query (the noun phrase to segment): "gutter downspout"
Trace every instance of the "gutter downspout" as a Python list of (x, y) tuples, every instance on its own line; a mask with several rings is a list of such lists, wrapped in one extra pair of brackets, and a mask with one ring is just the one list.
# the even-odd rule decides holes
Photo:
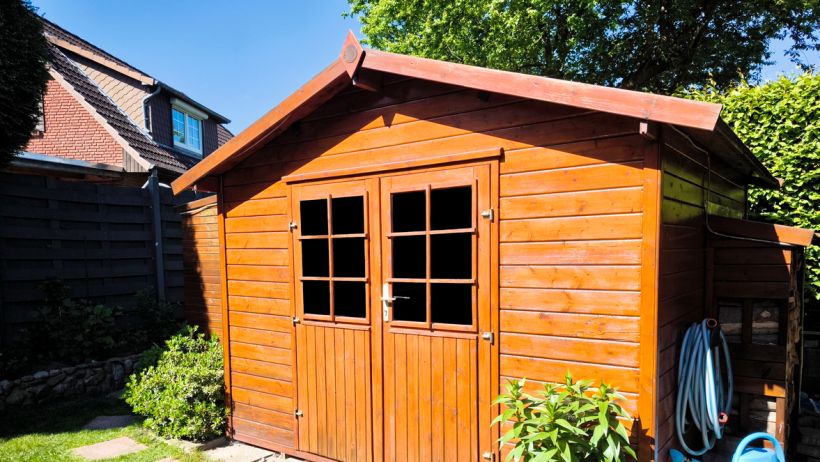
[(149, 99), (155, 96), (162, 90), (162, 86), (158, 84), (155, 90), (149, 94), (142, 98), (142, 103), (144, 119), (144, 126), (147, 131), (152, 135), (152, 121), (150, 117), (150, 113), (147, 107), (147, 103)]

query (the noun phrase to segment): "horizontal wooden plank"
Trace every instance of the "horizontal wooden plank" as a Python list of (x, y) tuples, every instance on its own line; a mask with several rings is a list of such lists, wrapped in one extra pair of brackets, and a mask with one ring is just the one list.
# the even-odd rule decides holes
[(236, 281), (228, 280), (228, 293), (232, 295), (267, 298), (284, 299), (290, 299), (290, 284), (277, 282)]
[(622, 316), (540, 312), (501, 310), (500, 317), (500, 328), (502, 332), (561, 336), (573, 338), (581, 338), (637, 342), (639, 337), (639, 318)]
[(261, 183), (249, 183), (223, 187), (223, 197), (226, 202), (239, 202), (247, 200), (260, 199), (264, 199), (280, 197), (286, 197), (287, 193), (287, 187), (285, 183), (281, 182), (265, 182)]
[(644, 151), (652, 143), (639, 135), (634, 134), (620, 137), (610, 137), (547, 147), (537, 147), (515, 150), (506, 152), (504, 160), (500, 166), (501, 174), (517, 173), (529, 171), (547, 170), (605, 163), (617, 163), (641, 160), (644, 158)]
[(239, 296), (231, 294), (228, 298), (229, 308), (232, 312), (236, 311), (287, 316), (291, 316), (291, 301), (288, 299), (279, 299)]
[(245, 435), (255, 439), (260, 440), (287, 447), (293, 447), (294, 435), (294, 431), (280, 428), (237, 417), (233, 417), (231, 421), (234, 434), (234, 438), (241, 441)]
[(225, 238), (226, 244), (226, 248), (231, 249), (287, 249), (290, 238), (290, 233), (283, 231), (279, 232), (240, 233), (228, 233)]
[(597, 264), (640, 264), (641, 258), (641, 240), (630, 240), (618, 241), (612, 240), (610, 241), (581, 241), (559, 242), (526, 242), (504, 243), (500, 244), (500, 261), (502, 265), (530, 265)]
[(504, 309), (591, 314), (637, 316), (640, 311), (640, 293), (635, 291), (570, 290), (556, 289), (508, 288), (501, 288), (500, 295), (500, 307)]
[(500, 182), (500, 191), (501, 197), (505, 197), (592, 190), (636, 186), (640, 186), (643, 181), (643, 162), (630, 162), (619, 164), (606, 164), (563, 169), (540, 171), (516, 174), (502, 175)]
[(247, 374), (231, 370), (231, 383), (235, 386), (248, 389), (262, 391), (267, 393), (285, 396), (290, 396), (293, 392), (293, 384), (289, 381), (276, 380), (271, 378)]
[(231, 341), (230, 348), (230, 353), (232, 357), (242, 358), (268, 362), (286, 365), (292, 365), (292, 350), (279, 348), (235, 342)]
[(573, 265), (571, 266), (502, 266), (500, 270), (500, 283), (502, 287), (529, 288), (578, 289), (618, 290), (640, 290), (641, 278), (640, 266), (587, 266)]
[(500, 222), (500, 242), (528, 242), (551, 241), (607, 239), (631, 239), (640, 238), (642, 234), (642, 213), (633, 214), (600, 216), (578, 217), (544, 218), (521, 220), (505, 220)]
[(281, 396), (254, 390), (251, 390), (232, 386), (231, 393), (231, 398), (234, 402), (277, 411), (282, 412), (293, 412), (294, 406), (293, 399), (289, 396)]
[[(238, 358), (232, 358), (231, 365), (232, 372), (239, 372), (247, 374), (265, 377), (283, 381), (293, 382), (293, 370), (292, 366), (236, 357)], [(233, 337), (233, 327), (231, 335)]]
[(566, 372), (571, 372), (574, 377), (582, 377), (597, 381), (602, 381), (623, 391), (638, 392), (638, 371), (634, 369), (569, 361), (516, 356), (502, 354), (500, 358), (500, 373), (504, 376), (522, 376), (526, 378), (551, 382), (563, 382)]
[(290, 333), (293, 327), (291, 319), (286, 316), (282, 316), (232, 311), (230, 314), (230, 322), (232, 327), (235, 326), (289, 333)]
[(256, 281), (263, 282), (278, 282), (287, 283), (290, 279), (291, 271), (289, 266), (265, 266), (243, 265), (227, 265), (227, 276), (228, 280)]
[(600, 364), (633, 367), (638, 367), (640, 346), (636, 343), (607, 341), (598, 340), (526, 334), (519, 334), (502, 332), (499, 342), (501, 353), (519, 356), (525, 356)]
[(251, 265), (287, 266), (290, 262), (289, 254), (287, 249), (226, 249), (226, 261), (228, 265), (236, 265), (240, 264)]
[(287, 215), (272, 215), (274, 216), (254, 217), (246, 217), (226, 218), (225, 223), (225, 228), (226, 234), (234, 233), (255, 232), (288, 231), (288, 226), (289, 220)]
[(501, 198), (499, 210), (501, 219), (539, 218), (546, 217), (579, 216), (638, 212), (642, 211), (643, 195), (643, 190), (640, 186), (626, 188), (584, 191), (578, 192), (556, 193)]
[(244, 217), (288, 214), (288, 201), (284, 198), (270, 198), (268, 199), (258, 199), (248, 200), (241, 202), (235, 202), (225, 203), (226, 217), (230, 218), (235, 217)]
[[(268, 330), (261, 328), (251, 328), (232, 325), (230, 329), (231, 340), (244, 343), (250, 343), (259, 345), (270, 346), (281, 348), (291, 348), (292, 337), (290, 332)], [(231, 314), (232, 319), (237, 314)]]
[(232, 411), (232, 417), (260, 423), (292, 431), (296, 427), (295, 418), (292, 412), (285, 412), (275, 411), (248, 405), (241, 403), (234, 403)]
[(792, 254), (791, 250), (773, 247), (763, 248), (751, 247), (753, 248), (721, 248), (715, 250), (715, 264), (720, 265), (756, 264), (771, 265), (783, 265), (791, 263)]

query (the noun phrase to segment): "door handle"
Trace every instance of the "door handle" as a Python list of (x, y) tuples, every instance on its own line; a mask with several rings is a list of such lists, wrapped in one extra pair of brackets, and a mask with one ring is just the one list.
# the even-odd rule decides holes
[(383, 286), (382, 297), (381, 297), (383, 312), (383, 322), (390, 322), (390, 305), (395, 301), (400, 299), (403, 300), (408, 300), (411, 298), (407, 296), (389, 296), (390, 290), (389, 284), (385, 283)]

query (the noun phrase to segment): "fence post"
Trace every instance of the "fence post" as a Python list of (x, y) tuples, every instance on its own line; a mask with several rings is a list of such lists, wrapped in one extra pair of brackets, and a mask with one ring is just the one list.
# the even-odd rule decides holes
[(157, 296), (159, 300), (164, 301), (166, 296), (164, 260), (163, 229), (162, 224), (161, 194), (157, 171), (154, 167), (148, 180), (148, 188), (151, 201), (153, 229), (154, 246), (155, 254), (156, 286)]

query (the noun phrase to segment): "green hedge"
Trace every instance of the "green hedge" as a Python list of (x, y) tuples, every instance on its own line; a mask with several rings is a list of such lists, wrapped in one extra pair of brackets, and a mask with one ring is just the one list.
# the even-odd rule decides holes
[[(688, 96), (696, 99), (724, 104), (722, 116), (744, 142), (774, 175), (784, 181), (780, 191), (751, 188), (749, 196), (751, 217), (766, 221), (816, 230), (820, 229), (820, 76), (808, 73), (791, 78), (784, 77), (754, 87), (746, 83), (721, 91), (709, 86), (703, 89), (691, 90)], [(816, 307), (820, 304), (820, 250), (817, 246), (807, 249), (807, 303)]]

